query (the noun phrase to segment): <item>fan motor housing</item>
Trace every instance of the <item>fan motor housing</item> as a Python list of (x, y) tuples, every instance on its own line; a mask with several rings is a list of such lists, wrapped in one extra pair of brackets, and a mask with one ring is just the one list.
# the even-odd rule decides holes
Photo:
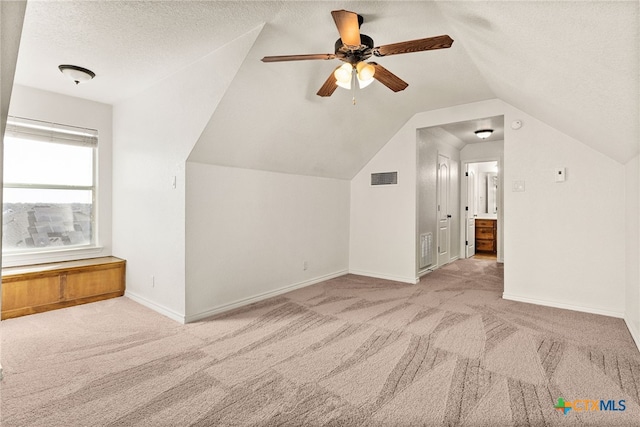
[(372, 56), (373, 52), (374, 43), (372, 38), (364, 34), (360, 34), (361, 43), (358, 47), (349, 46), (343, 43), (342, 39), (340, 37), (335, 43), (335, 51), (336, 57), (342, 61), (355, 65), (359, 62), (363, 61)]

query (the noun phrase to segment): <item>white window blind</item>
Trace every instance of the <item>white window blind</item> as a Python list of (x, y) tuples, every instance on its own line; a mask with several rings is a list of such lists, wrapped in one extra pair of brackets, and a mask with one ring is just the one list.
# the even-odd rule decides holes
[(97, 130), (76, 127), (65, 125), (9, 116), (7, 122), (5, 133), (5, 137), (19, 138), (34, 141), (57, 143), (71, 145), (79, 145), (83, 146), (96, 147), (98, 142), (98, 134)]

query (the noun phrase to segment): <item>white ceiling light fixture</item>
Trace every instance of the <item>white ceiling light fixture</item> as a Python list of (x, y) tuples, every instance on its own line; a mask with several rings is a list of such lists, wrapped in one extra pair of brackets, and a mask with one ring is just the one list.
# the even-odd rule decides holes
[(337, 85), (345, 89), (350, 90), (353, 86), (354, 81), (357, 80), (359, 89), (363, 89), (372, 83), (374, 79), (375, 70), (374, 66), (363, 61), (362, 61), (354, 65), (346, 63), (339, 67), (334, 71), (334, 75)]
[(493, 133), (493, 129), (481, 129), (483, 130), (479, 130), (475, 131), (476, 136), (477, 136), (481, 139), (487, 139)]
[(334, 70), (334, 76), (336, 79), (336, 84), (341, 87), (348, 90), (351, 89), (351, 85), (353, 68), (351, 64), (346, 63)]
[(361, 89), (366, 87), (372, 83), (374, 79), (375, 70), (374, 66), (363, 61), (360, 61), (356, 66), (358, 82)]
[(58, 67), (61, 72), (72, 80), (76, 83), (76, 85), (82, 82), (89, 81), (95, 77), (95, 73), (85, 68), (73, 65), (64, 64)]

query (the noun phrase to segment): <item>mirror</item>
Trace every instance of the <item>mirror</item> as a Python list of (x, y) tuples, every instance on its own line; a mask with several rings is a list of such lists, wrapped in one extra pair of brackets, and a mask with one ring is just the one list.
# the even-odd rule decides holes
[(497, 214), (497, 173), (487, 173), (486, 177), (487, 193), (487, 200), (486, 213), (491, 214)]
[(472, 189), (472, 196), (475, 201), (470, 203), (473, 208), (473, 216), (481, 218), (497, 218), (498, 194), (497, 189), (498, 185), (497, 162), (492, 160), (491, 162), (486, 162), (472, 163), (468, 164), (468, 172), (473, 176), (477, 177), (472, 184), (475, 188)]

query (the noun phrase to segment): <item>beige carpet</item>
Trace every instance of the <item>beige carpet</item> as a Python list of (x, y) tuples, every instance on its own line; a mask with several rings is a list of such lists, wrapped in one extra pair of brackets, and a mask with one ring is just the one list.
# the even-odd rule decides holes
[[(2, 322), (2, 364), (6, 374), (1, 389), (2, 426), (385, 426), (567, 426), (578, 425), (609, 426), (640, 425), (640, 357), (622, 320), (501, 300), (502, 270), (495, 262), (463, 259), (424, 277), (419, 285), (408, 285), (350, 275), (305, 288), (195, 324), (180, 325), (131, 301), (121, 298)], [(554, 408), (560, 398), (573, 403), (577, 400), (625, 400), (626, 411), (580, 411), (580, 402), (566, 414)]]

